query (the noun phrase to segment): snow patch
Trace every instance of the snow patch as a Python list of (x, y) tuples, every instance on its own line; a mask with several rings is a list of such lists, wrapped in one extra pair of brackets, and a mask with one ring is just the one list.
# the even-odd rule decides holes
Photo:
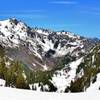
[(100, 91), (100, 72), (98, 75), (97, 73), (97, 78), (96, 82), (92, 84), (92, 82), (90, 86), (86, 91), (89, 92), (99, 91), (98, 90)]
[(4, 87), (6, 82), (4, 81), (6, 80), (0, 79), (0, 87), (3, 86)]
[(68, 69), (66, 68), (62, 69), (64, 70), (58, 71), (53, 75), (51, 82), (55, 85), (54, 86), (58, 87), (57, 88), (57, 92), (64, 92), (68, 85), (69, 87), (72, 80), (73, 81), (74, 81), (76, 76), (76, 70), (79, 64), (82, 62), (83, 58), (83, 57), (79, 59), (70, 63), (68, 67), (71, 69), (67, 71), (64, 69)]
[(48, 70), (48, 68), (46, 64), (44, 65), (43, 66), (44, 70)]

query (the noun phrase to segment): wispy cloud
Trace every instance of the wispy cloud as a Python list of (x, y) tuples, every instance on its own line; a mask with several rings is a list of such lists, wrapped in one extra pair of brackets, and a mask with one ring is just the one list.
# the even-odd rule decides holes
[(24, 19), (22, 18), (27, 19), (32, 19), (30, 20), (37, 19), (44, 19), (48, 17), (44, 15), (42, 15), (36, 14), (38, 15), (34, 14), (36, 15), (29, 14), (25, 15), (27, 14), (3, 14), (1, 15), (0, 16), (1, 17), (3, 17), (6, 18), (4, 17), (11, 18), (13, 17), (16, 18)]
[(80, 13), (86, 14), (90, 14), (100, 16), (100, 8), (98, 7), (93, 7), (89, 6), (91, 7), (84, 6), (82, 7), (81, 5), (80, 10), (81, 10)]
[(43, 10), (0, 10), (0, 13), (23, 13), (21, 14), (26, 13), (26, 14), (29, 13), (41, 13), (45, 11)]
[(53, 4), (62, 4), (65, 5), (63, 4), (68, 5), (78, 4), (78, 2), (72, 1), (52, 1), (48, 3)]
[(13, 17), (11, 16), (15, 17), (19, 17), (24, 18), (22, 17), (27, 18), (36, 18), (34, 19), (40, 18), (38, 19), (43, 18), (45, 18), (47, 16), (43, 13), (46, 11), (42, 10), (9, 10), (3, 11), (4, 10), (0, 11), (0, 16), (3, 16), (8, 17), (6, 16), (10, 17), (9, 16)]

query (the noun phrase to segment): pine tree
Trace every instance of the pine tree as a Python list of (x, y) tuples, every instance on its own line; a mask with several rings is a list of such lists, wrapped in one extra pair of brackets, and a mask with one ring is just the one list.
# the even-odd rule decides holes
[(7, 71), (7, 69), (5, 65), (5, 61), (4, 58), (1, 58), (0, 61), (0, 78), (5, 79)]
[(6, 79), (6, 86), (11, 86), (11, 87), (15, 86), (16, 80), (16, 75), (14, 71), (12, 69), (12, 67), (8, 69)]
[(19, 73), (16, 79), (16, 88), (29, 89), (29, 86), (25, 80), (22, 74), (23, 73)]

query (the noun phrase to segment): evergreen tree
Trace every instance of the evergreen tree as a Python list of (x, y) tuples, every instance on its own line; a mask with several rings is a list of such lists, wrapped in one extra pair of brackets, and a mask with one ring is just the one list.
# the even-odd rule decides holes
[(5, 61), (4, 58), (1, 58), (0, 61), (0, 78), (5, 79), (5, 78), (7, 74), (5, 73), (7, 73), (7, 69), (5, 65)]
[(11, 87), (15, 86), (16, 80), (16, 75), (14, 71), (12, 69), (12, 67), (8, 69), (6, 79), (6, 86), (11, 86)]
[(29, 86), (25, 80), (22, 74), (23, 73), (19, 73), (16, 79), (16, 88), (29, 89)]

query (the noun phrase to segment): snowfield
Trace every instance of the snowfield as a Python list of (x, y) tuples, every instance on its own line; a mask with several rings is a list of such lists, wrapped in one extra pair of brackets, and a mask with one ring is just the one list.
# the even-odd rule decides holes
[[(83, 93), (61, 93), (47, 92), (43, 92), (30, 90), (18, 89), (6, 87), (4, 87), (5, 81), (1, 79), (0, 80), (0, 86), (1, 84), (0, 89), (0, 100), (81, 100), (79, 99), (84, 100), (89, 100), (87, 99), (94, 100), (99, 100), (100, 96), (100, 91), (97, 89), (98, 90), (94, 89), (93, 90), (89, 89), (90, 90), (92, 91), (88, 91)], [(97, 83), (98, 83), (100, 82), (99, 79), (100, 77), (98, 77)], [(96, 87), (96, 84), (94, 84), (94, 87)], [(99, 73), (98, 76), (100, 75)]]
[[(62, 92), (63, 93), (68, 85), (69, 87), (71, 83), (71, 81), (74, 81), (76, 74), (76, 70), (79, 64), (82, 62), (83, 58), (83, 57), (79, 59), (70, 63), (69, 66), (71, 69), (67, 74), (66, 71), (62, 70), (61, 71), (57, 71), (57, 74), (53, 74), (55, 75), (53, 76), (51, 81), (54, 85), (55, 86), (57, 87), (57, 92), (61, 93)], [(78, 76), (80, 77), (83, 75)]]
[(81, 100), (79, 99), (84, 100), (89, 100), (87, 99), (94, 100), (99, 100), (100, 98), (100, 93), (99, 91), (95, 92), (96, 91), (92, 92), (78, 93), (64, 93), (66, 94), (62, 93), (53, 93), (39, 92), (28, 90), (15, 89), (11, 88), (4, 87), (0, 87), (0, 100)]
[(6, 82), (4, 81), (6, 80), (0, 79), (0, 86), (4, 87)]

